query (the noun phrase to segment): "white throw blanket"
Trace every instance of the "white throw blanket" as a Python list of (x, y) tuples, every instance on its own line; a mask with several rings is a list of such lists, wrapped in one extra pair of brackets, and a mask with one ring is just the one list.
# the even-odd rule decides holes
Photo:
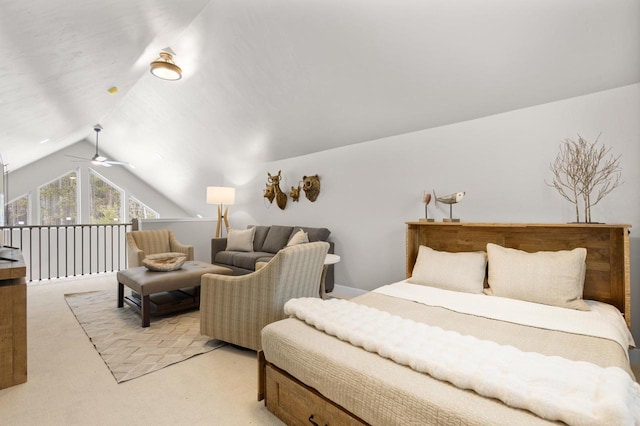
[(338, 299), (299, 298), (288, 301), (285, 306), (285, 314), (298, 318), (328, 334), (440, 380), (446, 381), (462, 389), (470, 389), (481, 395), (497, 399), (512, 407), (525, 409), (545, 419), (580, 425), (640, 425), (640, 387), (626, 372), (616, 367), (603, 368), (587, 362), (573, 361), (560, 357), (520, 351), (516, 348), (446, 330), (400, 317), (377, 309)]

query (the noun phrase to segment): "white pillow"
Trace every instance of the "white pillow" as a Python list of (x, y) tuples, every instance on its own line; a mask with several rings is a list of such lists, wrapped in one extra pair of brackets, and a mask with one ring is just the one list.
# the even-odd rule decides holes
[(488, 263), (488, 282), (493, 295), (549, 305), (581, 310), (591, 310), (582, 298), (586, 266), (585, 260), (587, 252), (585, 248), (577, 248), (572, 250), (550, 251), (542, 251), (531, 253), (490, 243), (487, 245)]
[(485, 252), (451, 252), (437, 251), (425, 246), (420, 246), (412, 274), (407, 282), (424, 285), (455, 291), (473, 293), (482, 293), (483, 291), (487, 260)]
[(255, 227), (252, 227), (245, 230), (230, 229), (228, 233), (227, 240), (226, 251), (234, 251), (253, 252), (253, 241), (255, 233)]
[(308, 234), (306, 233), (301, 229), (293, 235), (287, 244), (287, 246), (291, 246), (309, 242), (308, 238)]

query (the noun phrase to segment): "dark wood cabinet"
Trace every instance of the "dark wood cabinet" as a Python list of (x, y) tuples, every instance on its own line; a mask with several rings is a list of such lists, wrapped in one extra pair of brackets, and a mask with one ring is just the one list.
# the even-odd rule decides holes
[(27, 382), (27, 329), (26, 302), (27, 298), (26, 285), (26, 267), (22, 256), (18, 250), (3, 249), (4, 257), (15, 259), (16, 261), (0, 260), (0, 389)]

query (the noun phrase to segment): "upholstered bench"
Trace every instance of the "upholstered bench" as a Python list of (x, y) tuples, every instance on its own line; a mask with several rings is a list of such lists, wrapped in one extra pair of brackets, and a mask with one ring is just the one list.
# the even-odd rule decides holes
[[(149, 327), (151, 315), (162, 315), (187, 309), (199, 307), (200, 297), (200, 280), (202, 275), (207, 273), (227, 275), (232, 275), (232, 269), (197, 261), (186, 261), (180, 269), (165, 272), (151, 271), (143, 266), (117, 271), (118, 291), (117, 308), (123, 307), (125, 302), (132, 307), (140, 311), (142, 319), (142, 327)], [(128, 287), (133, 291), (131, 296), (124, 297), (124, 286)]]

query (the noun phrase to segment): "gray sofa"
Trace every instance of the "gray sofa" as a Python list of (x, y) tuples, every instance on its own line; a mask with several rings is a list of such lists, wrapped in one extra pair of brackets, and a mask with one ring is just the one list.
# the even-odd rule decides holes
[[(211, 263), (229, 268), (233, 270), (234, 275), (241, 275), (254, 272), (256, 263), (268, 261), (280, 250), (285, 247), (293, 235), (301, 229), (307, 233), (309, 242), (320, 241), (326, 241), (330, 243), (329, 253), (334, 253), (334, 244), (327, 240), (331, 232), (326, 228), (318, 228), (299, 226), (282, 226), (278, 225), (266, 226), (250, 225), (246, 228), (256, 227), (254, 236), (252, 252), (226, 251), (227, 238), (213, 238), (211, 245)], [(327, 271), (325, 283), (325, 292), (331, 292), (334, 287), (334, 266), (330, 265)]]

